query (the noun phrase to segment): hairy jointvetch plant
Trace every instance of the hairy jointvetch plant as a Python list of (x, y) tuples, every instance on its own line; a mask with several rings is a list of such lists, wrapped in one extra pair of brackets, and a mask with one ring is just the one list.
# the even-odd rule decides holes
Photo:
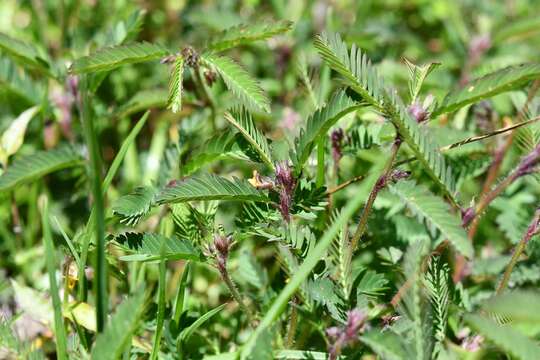
[[(0, 357), (125, 359), (354, 359), (361, 358), (438, 360), (442, 358), (496, 358), (537, 359), (540, 295), (530, 291), (540, 284), (539, 254), (533, 241), (539, 232), (540, 108), (540, 64), (520, 62), (537, 57), (534, 41), (540, 22), (520, 15), (540, 12), (540, 5), (531, 0), (486, 6), (477, 2), (447, 3), (442, 27), (439, 2), (376, 1), (366, 7), (357, 2), (274, 2), (270, 6), (254, 1), (188, 3), (164, 0), (144, 11), (127, 1), (2, 1), (0, 46)], [(326, 23), (337, 32), (347, 28), (353, 14), (360, 14), (357, 31), (340, 35), (323, 31)], [(371, 37), (370, 19), (376, 19), (379, 36)], [(282, 18), (297, 18), (297, 27)]]
[(213, 243), (209, 246), (208, 250), (210, 254), (214, 259), (216, 268), (219, 272), (222, 279), (233, 297), (240, 307), (246, 314), (250, 320), (253, 320), (253, 314), (251, 310), (244, 302), (238, 290), (229, 273), (227, 266), (230, 250), (234, 244), (231, 235), (227, 236), (215, 233)]

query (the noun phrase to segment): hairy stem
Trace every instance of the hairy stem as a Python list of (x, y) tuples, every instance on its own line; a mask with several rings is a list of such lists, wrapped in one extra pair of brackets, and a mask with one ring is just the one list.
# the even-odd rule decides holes
[(526, 247), (531, 238), (538, 232), (540, 224), (540, 206), (536, 211), (531, 223), (523, 237), (517, 246), (508, 265), (507, 266), (505, 272), (496, 292), (498, 294), (502, 293), (507, 286), (511, 275), (512, 271)]
[(217, 114), (217, 110), (216, 105), (213, 100), (211, 95), (207, 88), (201, 75), (201, 72), (199, 67), (193, 69), (193, 73), (195, 74), (195, 82), (197, 87), (200, 91), (202, 97), (205, 103), (210, 107), (211, 113), (211, 119), (212, 131), (216, 132), (217, 128), (216, 120)]
[(351, 240), (345, 262), (347, 271), (350, 267), (352, 258), (358, 243), (367, 228), (367, 223), (372, 206), (379, 192), (383, 189), (387, 182), (393, 168), (393, 164), (395, 160), (401, 144), (401, 140), (398, 136), (392, 146), (391, 155), (381, 175), (374, 185), (369, 195), (368, 199), (364, 208), (357, 228)]
[(218, 264), (218, 269), (222, 278), (229, 290), (231, 294), (234, 299), (238, 304), (242, 310), (246, 313), (251, 323), (253, 319), (253, 314), (251, 310), (246, 306), (236, 286), (232, 280), (227, 269), (226, 263)]

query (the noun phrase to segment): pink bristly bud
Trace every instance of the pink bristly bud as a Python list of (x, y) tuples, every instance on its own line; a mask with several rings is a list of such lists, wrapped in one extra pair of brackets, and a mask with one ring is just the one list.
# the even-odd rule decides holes
[(280, 187), (280, 200), (279, 209), (282, 216), (287, 223), (290, 221), (290, 213), (292, 204), (293, 194), (296, 183), (296, 181), (292, 173), (291, 167), (286, 163), (278, 163), (276, 166), (276, 171), (275, 175), (276, 179), (275, 183)]
[(468, 207), (470, 208), (462, 209), (461, 211), (462, 221), (462, 225), (463, 227), (467, 227), (475, 217), (475, 211), (474, 207)]
[(339, 128), (331, 132), (331, 140), (332, 154), (334, 162), (337, 164), (341, 158), (342, 156), (342, 142), (344, 138), (344, 134), (343, 129)]
[(417, 101), (416, 101), (408, 107), (408, 111), (411, 116), (419, 123), (421, 123), (427, 120), (429, 116), (429, 112)]

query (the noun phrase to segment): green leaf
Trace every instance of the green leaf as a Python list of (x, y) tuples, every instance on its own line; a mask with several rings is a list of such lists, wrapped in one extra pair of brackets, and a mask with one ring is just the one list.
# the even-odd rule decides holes
[(135, 113), (145, 110), (153, 108), (161, 108), (167, 106), (167, 100), (168, 94), (167, 90), (161, 89), (154, 89), (150, 90), (142, 90), (138, 92), (131, 98), (127, 102), (122, 105), (114, 112), (114, 116), (119, 117), (117, 118), (127, 117)]
[(270, 169), (274, 170), (274, 166), (271, 155), (270, 149), (266, 138), (256, 126), (250, 113), (246, 109), (242, 108), (237, 110), (232, 111), (232, 113), (227, 112), (224, 116), (227, 121), (238, 130), (258, 154), (264, 163), (270, 167)]
[(110, 319), (103, 333), (100, 333), (97, 337), (91, 352), (91, 358), (94, 360), (116, 360), (120, 358), (124, 350), (130, 343), (130, 339), (137, 329), (143, 311), (144, 293), (140, 291), (119, 305), (115, 313)]
[(28, 124), (40, 110), (39, 106), (34, 106), (21, 113), (10, 125), (4, 132), (0, 140), (0, 163), (6, 165), (9, 157), (17, 152), (22, 145)]
[(265, 23), (251, 24), (243, 24), (235, 26), (225, 30), (220, 36), (212, 40), (210, 44), (206, 47), (210, 50), (217, 52), (221, 51), (242, 45), (250, 44), (250, 43), (267, 39), (279, 34), (289, 31), (292, 27), (293, 23), (289, 21), (280, 21), (269, 24)]
[(184, 58), (181, 56), (177, 56), (172, 67), (171, 72), (169, 84), (169, 93), (167, 103), (167, 107), (172, 110), (173, 113), (176, 113), (180, 111), (182, 106), (182, 85), (184, 65)]
[(136, 63), (154, 60), (162, 57), (168, 54), (168, 50), (160, 45), (144, 42), (104, 48), (99, 50), (91, 55), (82, 57), (74, 61), (70, 68), (70, 72), (77, 74), (89, 73), (112, 70), (123, 65)]
[(447, 166), (444, 157), (440, 154), (439, 147), (433, 140), (425, 127), (421, 129), (416, 121), (411, 116), (396, 91), (386, 91), (383, 81), (379, 76), (375, 68), (365, 54), (353, 44), (350, 54), (347, 47), (338, 34), (330, 35), (324, 33), (317, 37), (314, 44), (327, 65), (344, 77), (348, 85), (361, 96), (362, 100), (373, 106), (393, 123), (401, 137), (409, 146), (428, 174), (438, 185), (453, 203), (458, 204), (454, 198), (455, 186), (451, 168)]
[(415, 102), (419, 94), (424, 81), (431, 72), (437, 67), (442, 64), (435, 62), (430, 62), (426, 64), (420, 65), (416, 65), (412, 63), (405, 59), (405, 62), (409, 70), (409, 91), (411, 103)]
[(383, 295), (384, 291), (388, 289), (387, 285), (388, 281), (383, 274), (377, 273), (372, 270), (367, 270), (363, 275), (356, 287), (357, 297), (363, 295), (370, 297), (377, 297)]
[(410, 358), (403, 347), (400, 337), (394, 333), (388, 332), (371, 331), (360, 337), (361, 342), (362, 342), (371, 348), (381, 359), (388, 360), (402, 360)]
[(461, 222), (457, 215), (453, 213), (449, 205), (440, 198), (431, 193), (428, 189), (423, 186), (417, 184), (413, 181), (401, 181), (396, 184), (390, 186), (390, 191), (398, 196), (408, 208), (422, 220), (425, 220), (428, 225), (433, 226), (442, 233), (442, 235), (461, 253), (470, 259), (473, 255), (473, 249), (465, 231), (461, 225)]
[(4, 192), (12, 189), (18, 186), (35, 180), (55, 171), (74, 166), (83, 164), (83, 159), (75, 149), (71, 147), (61, 147), (47, 151), (39, 151), (34, 154), (18, 158), (12, 164), (0, 178), (0, 192)]
[(343, 90), (334, 95), (327, 105), (317, 110), (313, 115), (308, 118), (305, 131), (302, 131), (295, 142), (295, 150), (296, 154), (295, 161), (295, 165), (297, 172), (301, 171), (318, 141), (327, 134), (328, 131), (336, 122), (347, 114), (357, 109), (361, 106), (349, 98)]
[(538, 354), (540, 354), (540, 347), (538, 343), (528, 338), (518, 331), (507, 325), (500, 325), (496, 322), (480, 315), (470, 314), (465, 316), (466, 322), (488, 340), (492, 342), (500, 348), (519, 359), (526, 360), (534, 360), (538, 358)]
[(151, 186), (137, 188), (131, 193), (121, 197), (115, 201), (112, 207), (113, 214), (120, 218), (120, 222), (130, 226), (136, 225), (140, 220), (140, 219), (148, 213), (155, 202), (155, 198), (157, 194), (157, 190)]
[(0, 58), (0, 89), (8, 91), (10, 93), (14, 94), (25, 101), (30, 105), (36, 105), (42, 100), (43, 85), (39, 82), (35, 82), (24, 72), (15, 66), (13, 62), (8, 57)]
[(436, 116), (442, 114), (455, 111), (469, 104), (475, 103), (502, 93), (510, 91), (520, 87), (530, 81), (540, 77), (540, 64), (531, 63), (507, 67), (474, 80), (467, 84), (465, 88), (455, 90), (447, 94), (440, 106), (433, 112), (432, 116)]
[(195, 322), (185, 329), (180, 333), (180, 340), (184, 343), (188, 341), (189, 339), (198, 328), (211, 318), (222, 310), (227, 304), (225, 303), (209, 311), (198, 318)]
[(195, 249), (191, 243), (176, 236), (168, 237), (154, 233), (137, 233), (129, 232), (116, 236), (114, 240), (116, 244), (130, 254), (129, 255), (121, 256), (119, 260), (128, 261), (155, 261), (164, 258), (167, 260), (189, 260), (200, 261), (201, 257), (200, 253)]
[(50, 76), (51, 74), (49, 68), (50, 66), (46, 59), (41, 55), (37, 48), (25, 42), (10, 37), (4, 33), (0, 33), (0, 50), (11, 56), (16, 61), (22, 64), (27, 65), (44, 73)]
[(268, 276), (265, 268), (258, 262), (256, 258), (253, 254), (246, 250), (239, 255), (238, 261), (238, 266), (237, 270), (235, 274), (239, 279), (253, 286), (254, 288), (262, 290), (265, 288), (268, 283)]
[(205, 165), (224, 158), (231, 158), (245, 160), (250, 160), (240, 149), (236, 142), (236, 137), (232, 135), (229, 131), (225, 131), (218, 136), (213, 137), (206, 141), (200, 148), (199, 152), (187, 161), (183, 167), (183, 175), (190, 175)]
[(270, 103), (265, 93), (256, 81), (239, 65), (234, 61), (227, 57), (217, 56), (210, 54), (203, 54), (201, 59), (205, 65), (214, 68), (219, 73), (228, 89), (247, 107), (251, 110), (260, 109), (266, 112), (270, 112)]
[(194, 201), (221, 200), (250, 201), (258, 201), (265, 202), (269, 201), (268, 197), (245, 181), (234, 178), (232, 181), (215, 175), (204, 175), (188, 178), (177, 182), (163, 189), (157, 198), (157, 204), (163, 204)]
[(507, 319), (511, 319), (512, 322), (531, 322), (540, 324), (540, 313), (537, 311), (531, 311), (531, 309), (540, 309), (540, 294), (537, 292), (520, 290), (522, 291), (507, 292), (490, 299), (482, 303), (482, 309), (489, 313), (494, 314)]

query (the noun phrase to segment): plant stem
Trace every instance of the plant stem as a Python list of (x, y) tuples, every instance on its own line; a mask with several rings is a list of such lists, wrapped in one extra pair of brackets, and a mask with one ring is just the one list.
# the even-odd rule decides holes
[(293, 348), (295, 341), (295, 336), (297, 327), (298, 313), (296, 306), (297, 306), (297, 302), (296, 297), (290, 302), (291, 307), (291, 311), (289, 324), (286, 341), (286, 348), (289, 349), (293, 349)]
[(251, 310), (247, 307), (243, 301), (239, 292), (236, 286), (230, 277), (227, 269), (226, 264), (223, 266), (217, 266), (223, 280), (228, 288), (231, 294), (234, 299), (238, 304), (242, 310), (246, 313), (251, 323), (253, 319), (253, 314)]
[(198, 67), (193, 69), (193, 73), (195, 74), (195, 79), (196, 85), (200, 90), (201, 95), (206, 103), (210, 106), (211, 112), (211, 120), (212, 130), (214, 133), (217, 129), (216, 119), (217, 113), (217, 109), (215, 104), (205, 84), (200, 72), (200, 68)]
[(329, 189), (326, 193), (326, 195), (331, 195), (347, 187), (352, 184), (362, 180), (366, 178), (366, 176), (364, 175), (360, 175), (346, 181), (338, 185), (333, 188)]
[(510, 278), (513, 269), (524, 250), (525, 250), (526, 246), (532, 237), (538, 232), (540, 224), (540, 206), (536, 211), (531, 223), (519, 244), (518, 244), (506, 269), (502, 279), (497, 289), (496, 293), (499, 294), (506, 288)]
[(104, 210), (101, 176), (101, 160), (90, 100), (90, 94), (88, 88), (88, 77), (81, 77), (81, 95), (82, 99), (81, 112), (81, 118), (90, 157), (90, 169), (89, 173), (92, 184), (93, 208), (95, 211), (94, 231), (96, 244), (95, 279), (94, 287), (96, 306), (96, 317), (97, 331), (101, 333), (104, 329), (107, 317), (108, 307), (107, 281), (107, 263), (105, 253), (105, 233)]
[(350, 243), (349, 250), (346, 256), (346, 268), (349, 269), (353, 255), (356, 249), (358, 242), (364, 233), (367, 227), (367, 223), (370, 211), (378, 194), (386, 184), (393, 168), (393, 164), (395, 160), (401, 144), (401, 140), (397, 137), (392, 146), (391, 155), (384, 169), (382, 174), (374, 185), (369, 195), (368, 199), (364, 208), (357, 228)]

